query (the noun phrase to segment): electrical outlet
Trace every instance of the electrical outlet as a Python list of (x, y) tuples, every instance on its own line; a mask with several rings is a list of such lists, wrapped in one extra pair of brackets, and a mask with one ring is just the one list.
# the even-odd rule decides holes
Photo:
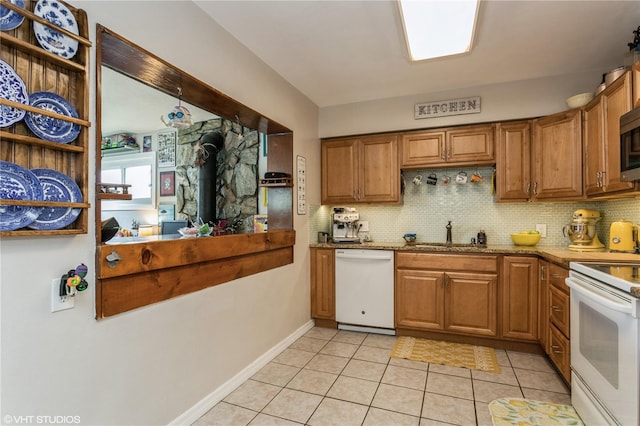
[(358, 223), (360, 227), (359, 230), (359, 231), (364, 232), (369, 232), (369, 221), (359, 221)]
[(546, 238), (547, 234), (547, 225), (545, 224), (536, 224), (536, 229), (540, 234), (542, 238)]
[(56, 312), (68, 309), (74, 308), (75, 297), (67, 296), (60, 297), (60, 285), (61, 277), (52, 279), (51, 285), (51, 313)]

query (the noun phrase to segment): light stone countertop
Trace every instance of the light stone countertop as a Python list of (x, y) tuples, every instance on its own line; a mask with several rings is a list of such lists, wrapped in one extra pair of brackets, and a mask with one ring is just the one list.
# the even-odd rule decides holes
[(640, 263), (640, 254), (610, 252), (605, 249), (597, 251), (577, 251), (569, 250), (566, 246), (548, 247), (503, 245), (490, 245), (486, 247), (468, 246), (463, 245), (459, 246), (454, 245), (450, 247), (443, 245), (438, 245), (422, 247), (420, 242), (415, 245), (409, 245), (402, 242), (365, 242), (360, 244), (340, 243), (311, 243), (310, 248), (325, 248), (336, 249), (340, 248), (351, 249), (370, 249), (403, 251), (449, 253), (499, 254), (516, 255), (536, 255), (555, 263), (569, 267), (569, 262), (578, 261), (633, 262)]

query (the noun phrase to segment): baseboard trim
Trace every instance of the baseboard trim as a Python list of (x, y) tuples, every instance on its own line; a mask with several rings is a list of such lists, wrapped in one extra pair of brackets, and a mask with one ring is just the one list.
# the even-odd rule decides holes
[(212, 392), (185, 412), (168, 424), (171, 425), (190, 425), (193, 423), (212, 408), (225, 397), (272, 360), (285, 349), (314, 326), (314, 321), (310, 320), (290, 335), (274, 346), (237, 374)]

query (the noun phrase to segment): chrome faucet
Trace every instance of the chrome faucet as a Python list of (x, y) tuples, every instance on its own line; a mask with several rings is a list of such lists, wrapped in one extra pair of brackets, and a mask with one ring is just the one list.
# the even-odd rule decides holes
[(451, 246), (452, 244), (452, 228), (451, 221), (448, 221), (448, 223), (446, 226), (446, 244), (447, 246)]

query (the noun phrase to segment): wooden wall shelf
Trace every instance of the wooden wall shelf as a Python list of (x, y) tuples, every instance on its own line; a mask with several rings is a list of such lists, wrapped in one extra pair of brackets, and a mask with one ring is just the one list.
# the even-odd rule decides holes
[[(82, 212), (73, 223), (62, 229), (41, 231), (24, 228), (13, 231), (0, 232), (0, 236), (21, 236), (86, 234), (88, 230), (88, 169), (89, 109), (89, 74), (91, 42), (89, 38), (88, 20), (85, 12), (62, 2), (70, 10), (78, 25), (79, 35), (74, 34), (49, 22), (33, 13), (36, 1), (25, 1), (24, 9), (7, 0), (0, 0), (0, 5), (24, 16), (25, 20), (15, 29), (2, 32), (0, 43), (2, 60), (8, 63), (23, 80), (29, 94), (40, 91), (49, 91), (57, 94), (72, 104), (78, 113), (78, 119), (0, 98), (0, 104), (32, 112), (79, 125), (80, 129), (78, 137), (68, 144), (58, 143), (38, 138), (26, 125), (23, 120), (0, 131), (1, 146), (0, 151), (0, 160), (7, 161), (26, 168), (46, 168), (55, 170), (70, 177), (79, 186), (83, 200), (79, 202), (59, 202), (0, 199), (0, 205), (11, 205), (80, 208)], [(73, 58), (67, 59), (45, 50), (38, 44), (32, 29), (33, 21), (51, 28), (78, 42), (78, 50)]]

